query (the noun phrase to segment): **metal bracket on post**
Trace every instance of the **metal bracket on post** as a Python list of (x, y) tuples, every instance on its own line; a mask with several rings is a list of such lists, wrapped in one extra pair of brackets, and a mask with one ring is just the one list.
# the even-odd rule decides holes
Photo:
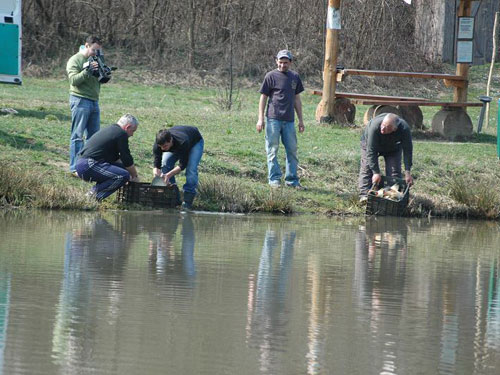
[(492, 101), (492, 97), (483, 95), (484, 96), (480, 96), (479, 99), (482, 103), (483, 101), (483, 105), (481, 109), (478, 124), (477, 131), (478, 135), (481, 131), (484, 119), (484, 116), (486, 111), (487, 103), (489, 103)]

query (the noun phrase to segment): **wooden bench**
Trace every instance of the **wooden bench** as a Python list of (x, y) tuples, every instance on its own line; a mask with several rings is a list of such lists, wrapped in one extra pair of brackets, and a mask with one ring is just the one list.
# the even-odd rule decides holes
[[(359, 100), (386, 100), (390, 101), (390, 100), (413, 101), (428, 101), (428, 99), (415, 97), (390, 96), (379, 95), (365, 94), (354, 93), (342, 92), (336, 92), (335, 94), (336, 98), (345, 98), (352, 99), (351, 101), (355, 104), (362, 104), (360, 103), (354, 103), (354, 101)], [(312, 90), (312, 94), (322, 96), (322, 91), (316, 90)]]
[[(364, 117), (365, 124), (380, 113), (386, 113), (390, 112), (398, 114), (408, 122), (412, 128), (423, 128), (423, 115), (420, 109), (421, 106), (438, 106), (442, 109), (436, 113), (432, 120), (432, 130), (452, 140), (472, 135), (472, 123), (465, 109), (469, 107), (483, 107), (483, 102), (455, 102), (435, 101), (422, 98), (417, 98), (397, 96), (388, 96), (350, 93), (336, 92), (332, 117), (339, 123), (353, 123), (355, 114), (355, 108), (354, 104), (369, 105)], [(424, 79), (442, 79), (447, 87), (453, 87), (457, 90), (467, 89), (468, 81), (466, 76), (439, 73), (386, 71), (354, 69), (346, 69), (342, 67), (337, 67), (336, 74), (336, 81), (341, 82), (346, 75), (356, 75), (390, 77), (398, 77)], [(322, 95), (321, 91), (313, 91), (317, 95)]]
[[(396, 113), (405, 119), (412, 128), (423, 128), (423, 115), (419, 106), (440, 106), (441, 110), (433, 123), (437, 123), (439, 119), (443, 118), (443, 111), (450, 111), (468, 107), (483, 107), (483, 102), (468, 102), (460, 103), (440, 101), (433, 101), (425, 98), (364, 94), (341, 92), (336, 92), (335, 96), (338, 102), (339, 112), (349, 112), (351, 123), (354, 119), (355, 109), (354, 104), (371, 106), (365, 112), (363, 120), (365, 124), (380, 113)], [(464, 112), (451, 117), (445, 116), (446, 121), (453, 122), (457, 115), (461, 121), (465, 122), (468, 128), (468, 115)], [(311, 93), (322, 96), (322, 91), (315, 90)]]
[(341, 82), (346, 75), (356, 75), (373, 76), (396, 77), (416, 78), (423, 79), (442, 79), (447, 87), (465, 87), (468, 80), (463, 76), (440, 73), (414, 72), (383, 71), (375, 70), (347, 69), (337, 69), (336, 78), (337, 82)]
[[(335, 92), (335, 98), (348, 98), (353, 104), (366, 105), (395, 105), (393, 106), (403, 105), (430, 106), (453, 107), (483, 107), (483, 102), (465, 102), (461, 103), (438, 101), (433, 101), (428, 99), (415, 97), (389, 96), (380, 95), (364, 94), (341, 92)], [(322, 91), (318, 90), (314, 90), (311, 92), (315, 95), (322, 96)]]

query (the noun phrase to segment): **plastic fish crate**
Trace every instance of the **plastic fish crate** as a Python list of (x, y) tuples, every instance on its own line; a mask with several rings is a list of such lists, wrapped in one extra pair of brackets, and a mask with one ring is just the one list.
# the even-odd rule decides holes
[(369, 215), (392, 216), (402, 216), (406, 214), (409, 200), (409, 187), (403, 179), (393, 177), (383, 176), (381, 183), (378, 187), (378, 189), (389, 187), (398, 184), (399, 190), (404, 196), (399, 200), (393, 200), (386, 197), (376, 197), (376, 191), (370, 190), (367, 196), (366, 214)]
[(129, 182), (129, 183), (120, 188), (117, 193), (117, 201), (125, 203), (135, 203), (156, 208), (168, 208), (175, 207), (178, 203), (179, 190), (176, 185), (166, 186), (154, 186), (149, 183), (139, 182)]

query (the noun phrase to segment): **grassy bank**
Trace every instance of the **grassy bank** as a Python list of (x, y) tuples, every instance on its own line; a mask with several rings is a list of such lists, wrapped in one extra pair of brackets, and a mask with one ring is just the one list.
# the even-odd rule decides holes
[[(124, 113), (130, 112), (139, 118), (140, 126), (130, 143), (142, 181), (149, 181), (152, 176), (152, 143), (157, 130), (168, 125), (189, 124), (198, 126), (205, 138), (205, 152), (200, 168), (200, 194), (195, 202), (198, 209), (219, 211), (256, 212), (295, 212), (355, 215), (363, 213), (363, 207), (357, 204), (356, 184), (360, 156), (359, 149), (360, 126), (349, 128), (317, 125), (313, 117), (319, 98), (304, 92), (303, 97), (306, 132), (298, 136), (301, 181), (308, 191), (297, 191), (285, 188), (273, 192), (267, 187), (264, 136), (256, 133), (255, 127), (258, 98), (257, 87), (240, 90), (236, 108), (229, 112), (221, 109), (221, 90), (206, 88), (191, 88), (139, 83), (126, 80), (127, 72), (117, 72), (112, 82), (102, 87), (101, 101), (102, 125), (113, 123)], [(70, 117), (67, 79), (63, 75), (51, 79), (25, 78), (23, 87), (0, 85), (0, 108), (14, 108), (18, 114), (0, 114), (0, 201), (4, 205), (56, 208), (121, 208), (112, 197), (100, 207), (82, 197), (91, 185), (69, 176), (67, 172)], [(465, 216), (497, 219), (500, 208), (500, 199), (496, 192), (500, 174), (496, 151), (496, 124), (498, 91), (493, 91), (494, 101), (490, 115), (490, 126), (480, 135), (474, 135), (469, 142), (451, 143), (425, 133), (415, 133), (414, 172), (416, 182), (411, 194), (410, 210), (412, 215), (422, 216), (431, 215), (451, 217)], [(470, 100), (484, 93), (487, 66), (471, 68), (473, 80), (469, 96)], [(424, 123), (428, 126), (438, 108), (424, 107)], [(361, 126), (365, 107), (357, 106), (356, 123)], [(479, 110), (474, 108), (468, 111), (476, 127)], [(452, 91), (447, 89), (433, 97), (451, 97)], [(498, 87), (498, 75), (492, 83)], [(280, 156), (284, 157), (284, 150), (280, 149)]]

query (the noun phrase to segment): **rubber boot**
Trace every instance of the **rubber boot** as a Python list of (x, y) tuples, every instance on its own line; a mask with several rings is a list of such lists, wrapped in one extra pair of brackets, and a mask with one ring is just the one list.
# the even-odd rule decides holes
[(196, 194), (194, 193), (188, 192), (184, 192), (184, 201), (182, 204), (182, 208), (188, 210), (192, 209), (193, 200), (194, 200)]
[(180, 194), (180, 190), (176, 187), (178, 186), (173, 187), (175, 188), (176, 200), (176, 206), (178, 206), (182, 204), (181, 196)]

